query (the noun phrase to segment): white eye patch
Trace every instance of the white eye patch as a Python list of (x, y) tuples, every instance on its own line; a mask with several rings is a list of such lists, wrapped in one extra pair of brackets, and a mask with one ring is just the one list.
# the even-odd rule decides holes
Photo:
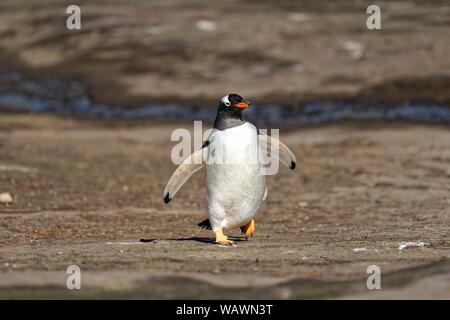
[(221, 98), (221, 102), (223, 102), (226, 106), (230, 106), (231, 104), (229, 100), (228, 99), (228, 95), (226, 95)]

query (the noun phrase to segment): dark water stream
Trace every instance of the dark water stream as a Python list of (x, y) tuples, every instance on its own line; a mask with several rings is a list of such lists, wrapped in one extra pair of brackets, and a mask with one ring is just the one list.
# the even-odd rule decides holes
[[(136, 119), (140, 118), (170, 120), (213, 120), (215, 113), (213, 106), (190, 106), (174, 104), (161, 104), (155, 103), (134, 107), (115, 107), (95, 103), (90, 99), (86, 90), (80, 83), (73, 81), (64, 81), (46, 78), (34, 79), (26, 78), (16, 73), (0, 74), (0, 110), (43, 112), (51, 112), (55, 113), (106, 118), (121, 118)], [(392, 105), (361, 103), (339, 100), (322, 100), (307, 103), (302, 107), (296, 107), (285, 105), (258, 105), (247, 110), (247, 118), (251, 121), (258, 124), (293, 125), (318, 124), (332, 121), (347, 120), (407, 121), (430, 123), (450, 123), (450, 106), (434, 104), (423, 104), (415, 103)]]

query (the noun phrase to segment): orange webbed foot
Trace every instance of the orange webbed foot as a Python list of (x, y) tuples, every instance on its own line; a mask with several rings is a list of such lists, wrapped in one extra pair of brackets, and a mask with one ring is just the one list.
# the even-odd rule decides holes
[(253, 236), (255, 229), (255, 221), (252, 219), (251, 221), (246, 224), (246, 225), (241, 227), (241, 232), (245, 235), (246, 239)]

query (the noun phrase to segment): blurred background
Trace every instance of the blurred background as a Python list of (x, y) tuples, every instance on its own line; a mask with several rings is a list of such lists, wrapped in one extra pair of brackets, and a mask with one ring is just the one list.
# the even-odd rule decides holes
[(358, 99), (405, 103), (410, 100), (449, 103), (449, 50), (450, 7), (447, 1), (380, 1), (382, 30), (369, 30), (366, 26), (368, 1), (351, 0), (327, 1), (289, 1), (218, 0), (212, 3), (204, 1), (142, 1), (80, 1), (82, 30), (66, 30), (66, 7), (73, 2), (56, 0), (14, 1), (1, 1), (1, 91), (0, 102), (2, 107), (21, 108), (42, 111), (49, 110), (90, 113), (89, 106), (141, 107), (151, 103), (198, 105), (215, 105), (218, 98), (227, 92), (236, 92), (264, 104), (286, 104), (292, 106), (319, 99)]
[[(1, 0), (0, 5), (0, 297), (226, 298), (397, 297), (449, 297), (448, 276), (449, 241), (450, 117), (450, 3), (445, 0), (378, 1), (342, 0), (329, 1), (221, 0), (136, 0), (124, 1)], [(261, 128), (281, 128), (281, 139), (296, 153), (300, 166), (294, 173), (281, 169), (279, 175), (269, 178), (269, 196), (257, 220), (256, 237), (232, 250), (222, 250), (210, 243), (211, 234), (195, 227), (205, 216), (202, 174), (192, 177), (168, 207), (162, 201), (162, 189), (176, 166), (170, 162), (171, 132), (178, 127), (192, 128), (192, 120), (204, 120), (203, 130), (214, 120), (218, 98), (233, 91), (256, 103), (246, 116)], [(85, 291), (75, 292), (65, 290), (65, 269), (75, 263), (86, 273)], [(382, 292), (368, 292), (365, 283), (367, 265), (379, 264), (387, 276)], [(67, 7), (72, 4), (81, 6), (81, 30), (66, 29)], [(381, 30), (368, 30), (366, 8), (373, 3), (381, 7)]]

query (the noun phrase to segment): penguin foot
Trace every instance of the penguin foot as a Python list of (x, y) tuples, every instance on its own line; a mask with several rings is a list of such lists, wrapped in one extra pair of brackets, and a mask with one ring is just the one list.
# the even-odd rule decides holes
[(253, 236), (255, 229), (255, 222), (253, 219), (245, 225), (240, 228), (242, 233), (245, 235), (246, 239), (247, 239), (251, 236)]
[(227, 236), (224, 235), (222, 231), (217, 231), (216, 234), (216, 243), (220, 245), (229, 246), (235, 246), (235, 242), (231, 240), (228, 239)]

